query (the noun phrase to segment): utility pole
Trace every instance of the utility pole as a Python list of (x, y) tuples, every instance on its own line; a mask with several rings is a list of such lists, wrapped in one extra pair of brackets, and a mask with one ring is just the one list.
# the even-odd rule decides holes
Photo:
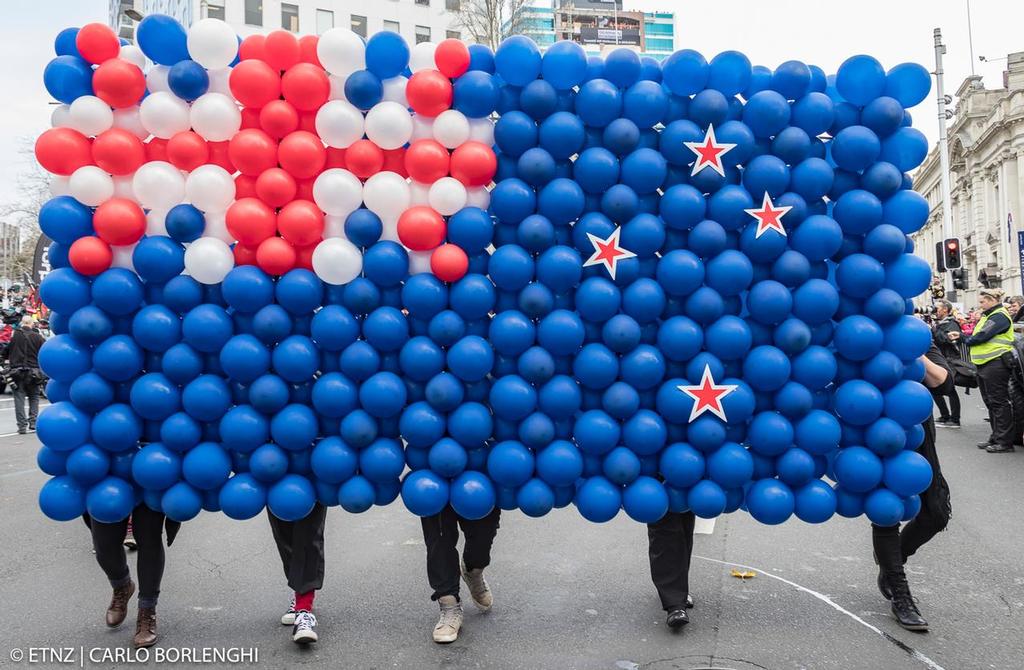
[[(950, 166), (947, 129), (947, 121), (953, 114), (947, 107), (953, 100), (944, 94), (944, 87), (942, 57), (947, 50), (942, 42), (941, 28), (934, 28), (934, 41), (936, 68), (934, 73), (936, 78), (936, 97), (938, 113), (939, 133), (940, 177), (942, 201), (943, 232), (944, 240), (954, 237), (953, 232), (950, 175)], [(947, 299), (952, 302), (956, 302), (956, 293), (953, 285), (952, 272), (947, 270), (944, 282), (945, 286)]]

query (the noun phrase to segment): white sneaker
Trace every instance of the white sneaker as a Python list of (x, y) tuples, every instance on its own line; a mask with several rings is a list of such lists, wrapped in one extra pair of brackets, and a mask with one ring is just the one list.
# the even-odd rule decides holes
[(468, 570), (463, 562), (461, 565), (462, 578), (469, 590), (474, 604), (482, 611), (487, 611), (493, 606), (493, 597), (486, 580), (483, 575), (483, 568), (478, 569)]
[(280, 621), (281, 625), (292, 626), (295, 624), (296, 615), (297, 613), (295, 609), (295, 599), (293, 594), (290, 602), (288, 610), (281, 616)]
[(318, 638), (315, 628), (317, 624), (316, 616), (309, 612), (304, 610), (296, 613), (292, 640), (297, 644), (308, 644), (316, 642)]
[(440, 617), (433, 630), (433, 640), (437, 643), (450, 643), (456, 640), (463, 621), (463, 612), (460, 602), (453, 596), (443, 596), (439, 599)]

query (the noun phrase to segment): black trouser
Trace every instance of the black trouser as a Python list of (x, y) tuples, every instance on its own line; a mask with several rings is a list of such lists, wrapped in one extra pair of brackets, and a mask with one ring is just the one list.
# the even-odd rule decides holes
[(325, 572), (324, 539), (324, 529), (327, 509), (318, 501), (307, 516), (295, 522), (287, 522), (276, 517), (267, 510), (273, 536), (281, 558), (288, 586), (296, 593), (301, 594), (322, 588)]
[(669, 511), (661, 520), (648, 525), (649, 556), (652, 580), (657, 590), (664, 610), (671, 611), (684, 608), (689, 594), (688, 577), (692, 553), (695, 516), (692, 512), (677, 513)]
[[(131, 516), (132, 528), (137, 547), (137, 573), (139, 588), (139, 607), (156, 607), (165, 563), (163, 540), (164, 515), (143, 504), (135, 508)], [(123, 544), (128, 526), (128, 519), (113, 523), (103, 523), (91, 518), (90, 525), (96, 559), (113, 587), (124, 585), (131, 577)]]
[[(944, 387), (931, 389), (934, 401), (940, 413), (940, 420), (950, 420), (956, 423), (960, 423), (961, 409), (960, 400), (955, 385), (949, 384), (948, 389)], [(946, 400), (947, 395), (949, 399), (948, 408)]]
[(19, 430), (35, 427), (39, 408), (40, 384), (33, 379), (28, 379), (29, 373), (23, 373), (20, 378), (15, 379), (11, 389), (13, 398), (17, 426)]
[(460, 526), (465, 537), (462, 560), (468, 570), (487, 568), (490, 562), (490, 551), (499, 527), (500, 508), (496, 507), (486, 516), (478, 520), (463, 519), (449, 504), (437, 515), (420, 518), (427, 552), (427, 571), (429, 584), (433, 590), (432, 601), (450, 595), (459, 598), (459, 588), (461, 571), (457, 546)]
[(978, 366), (978, 379), (983, 399), (988, 409), (991, 423), (991, 430), (990, 443), (1002, 446), (1012, 446), (1014, 441), (1014, 421), (1009, 386), (1011, 375), (1011, 368), (1006, 359), (1012, 359), (1011, 354), (1005, 354), (1000, 357)]
[(1013, 444), (1024, 446), (1024, 388), (1022, 388), (1022, 380), (1018, 379), (1018, 375), (1012, 374), (1010, 378), (1009, 387), (1009, 393), (1013, 416)]

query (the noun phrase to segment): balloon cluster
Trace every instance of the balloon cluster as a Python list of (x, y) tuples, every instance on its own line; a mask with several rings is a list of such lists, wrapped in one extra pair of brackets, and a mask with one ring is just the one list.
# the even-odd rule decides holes
[(52, 518), (122, 519), (141, 501), (179, 521), (211, 509), (244, 520), (268, 508), (281, 519), (301, 519), (317, 500), (357, 513), (401, 498), (415, 515), (432, 515), (450, 503), (465, 518), (481, 518), (496, 506), (538, 516), (573, 502), (587, 520), (608, 521), (621, 509), (640, 522), (688, 509), (705, 518), (743, 508), (763, 523), (861, 515), (886, 526), (915, 515), (932, 471), (917, 451), (931, 403), (919, 361), (931, 339), (909, 304), (931, 279), (906, 236), (923, 226), (929, 210), (905, 174), (923, 160), (928, 146), (905, 110), (923, 101), (931, 85), (926, 69), (907, 63), (887, 71), (867, 55), (847, 59), (834, 77), (794, 60), (769, 70), (730, 50), (710, 60), (684, 49), (660, 63), (625, 49), (590, 58), (577, 43), (559, 42), (542, 54), (529, 38), (511, 36), (495, 51), (453, 40), (409, 47), (397, 33), (379, 32), (366, 41), (341, 28), (299, 39), (284, 30), (240, 40), (226, 23), (205, 18), (187, 30), (167, 16), (150, 15), (138, 25), (138, 46), (120, 45), (111, 30), (98, 24), (62, 31), (44, 77), (47, 90), (62, 103), (35, 148), (39, 162), (56, 177), (39, 225), (51, 239), (51, 271), (41, 288), (55, 334), (39, 354), (52, 404), (39, 419), (40, 467), (53, 476), (40, 493), (40, 507)]

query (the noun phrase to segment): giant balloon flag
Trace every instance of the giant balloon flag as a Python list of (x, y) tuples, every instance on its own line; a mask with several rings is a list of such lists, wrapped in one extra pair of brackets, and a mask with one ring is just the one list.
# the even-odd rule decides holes
[(55, 333), (39, 354), (51, 402), (38, 421), (39, 465), (50, 476), (38, 499), (50, 518), (120, 520), (141, 502), (183, 521), (206, 509), (244, 520), (268, 509), (282, 519), (302, 518), (317, 501), (356, 513), (400, 498), (417, 515), (433, 515), (449, 504), (465, 518), (480, 518), (496, 506), (538, 516), (573, 503), (585, 518), (599, 523), (624, 512), (642, 523), (688, 508), (703, 518), (743, 509), (765, 524), (864, 515), (884, 526), (915, 516), (932, 472), (917, 451), (932, 404), (918, 360), (930, 343), (928, 327), (908, 314), (932, 276), (906, 237), (924, 224), (929, 208), (906, 175), (926, 156), (927, 143), (905, 110), (925, 100), (931, 79), (920, 65), (900, 64), (887, 71), (870, 55), (851, 56), (834, 76), (795, 60), (769, 70), (730, 50), (712, 58), (684, 49), (660, 63), (622, 48), (596, 58), (569, 41), (542, 51), (525, 36), (509, 37), (495, 51), (453, 40), (409, 46), (394, 32), (363, 39), (341, 27), (299, 39), (284, 30), (240, 40), (226, 23), (207, 18), (186, 29), (169, 17), (151, 14), (138, 25), (138, 46), (125, 45), (99, 23), (61, 31), (43, 80), (60, 105), (35, 147), (38, 160), (53, 176), (53, 196), (39, 214), (53, 269), (40, 287)]

